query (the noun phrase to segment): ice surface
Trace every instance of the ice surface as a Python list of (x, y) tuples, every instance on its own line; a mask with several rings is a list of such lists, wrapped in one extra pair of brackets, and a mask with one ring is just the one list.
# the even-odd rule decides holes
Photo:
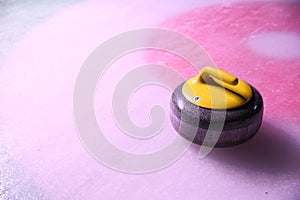
[[(0, 1), (0, 32), (1, 36), (0, 81), (1, 138), (0, 191), (3, 198), (9, 199), (9, 195), (19, 195), (14, 199), (196, 199), (287, 199), (298, 200), (300, 196), (299, 125), (299, 103), (297, 81), (299, 77), (299, 57), (295, 55), (295, 51), (284, 53), (284, 57), (274, 58), (275, 49), (265, 48), (271, 37), (275, 39), (273, 33), (280, 31), (291, 33), (296, 37), (287, 36), (290, 48), (298, 41), (299, 27), (299, 4), (279, 3), (256, 3), (246, 2), (238, 4), (225, 3), (225, 7), (218, 1), (162, 1), (158, 4), (152, 3), (148, 5), (137, 1), (87, 1), (71, 1)], [(122, 173), (111, 169), (97, 162), (84, 148), (79, 140), (73, 118), (72, 98), (76, 77), (83, 62), (92, 51), (105, 40), (120, 32), (146, 26), (163, 26), (185, 33), (205, 47), (219, 67), (248, 81), (260, 90), (264, 98), (266, 107), (265, 121), (258, 135), (246, 144), (232, 148), (214, 150), (206, 159), (198, 160), (199, 147), (194, 145), (174, 164), (160, 171), (138, 175)], [(148, 57), (133, 54), (113, 64), (101, 80), (95, 95), (95, 112), (98, 120), (111, 142), (128, 151), (142, 153), (154, 151), (167, 144), (176, 135), (167, 119), (162, 134), (147, 141), (141, 141), (126, 136), (116, 127), (111, 110), (111, 98), (113, 89), (118, 80), (130, 70), (150, 61), (164, 63), (188, 76), (195, 74), (185, 62), (163, 54), (145, 52)], [(157, 103), (167, 107), (170, 91), (152, 85), (138, 89), (130, 100), (129, 109), (134, 122), (144, 126), (150, 123), (148, 113), (151, 106)], [(253, 40), (248, 38), (267, 33), (272, 34)], [(256, 47), (265, 43), (263, 52)], [(149, 76), (157, 75), (150, 71)]]

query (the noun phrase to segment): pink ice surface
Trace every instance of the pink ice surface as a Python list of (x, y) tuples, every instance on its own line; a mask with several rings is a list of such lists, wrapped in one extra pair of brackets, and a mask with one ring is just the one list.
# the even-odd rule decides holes
[[(285, 119), (285, 123), (299, 123), (300, 115), (299, 111), (300, 101), (296, 94), (300, 90), (297, 86), (297, 81), (300, 77), (299, 69), (300, 65), (300, 55), (299, 51), (300, 39), (300, 15), (299, 11), (300, 7), (299, 3), (258, 3), (240, 3), (233, 6), (216, 6), (209, 8), (196, 9), (166, 21), (161, 25), (163, 27), (178, 31), (187, 35), (195, 40), (204, 47), (213, 59), (218, 67), (233, 74), (247, 81), (259, 89), (264, 97), (267, 117), (278, 120)], [(193, 76), (197, 73), (194, 69), (184, 62), (171, 56), (166, 56), (162, 59), (157, 53), (153, 53), (153, 60), (158, 60), (170, 66), (174, 66), (187, 77)]]
[[(1, 138), (5, 159), (0, 159), (6, 167), (1, 170), (0, 186), (10, 185), (2, 197), (7, 200), (10, 192), (15, 199), (291, 199), (296, 200), (300, 198), (299, 100), (297, 99), (299, 71), (299, 28), (300, 19), (298, 3), (245, 2), (206, 6), (207, 2), (180, 1), (169, 3), (163, 0), (161, 5), (134, 3), (130, 1), (126, 4), (119, 2), (106, 3), (94, 1), (89, 1), (74, 6), (33, 28), (12, 50), (1, 64)], [(236, 147), (224, 149), (216, 149), (204, 159), (198, 160), (199, 146), (193, 145), (173, 164), (159, 171), (137, 175), (119, 172), (101, 164), (90, 155), (82, 145), (78, 136), (73, 118), (72, 98), (75, 81), (82, 64), (89, 54), (104, 41), (114, 35), (123, 31), (146, 26), (157, 26), (166, 27), (186, 34), (195, 40), (204, 47), (219, 67), (249, 82), (261, 92), (265, 101), (265, 113), (264, 122), (260, 131), (251, 141)], [(170, 55), (153, 52), (144, 56), (137, 52), (125, 56), (114, 63), (105, 73), (100, 81), (95, 96), (95, 112), (99, 123), (107, 138), (118, 147), (127, 151), (142, 153), (156, 151), (169, 143), (176, 135), (168, 119), (160, 134), (148, 140), (141, 140), (128, 137), (118, 129), (112, 116), (111, 99), (114, 88), (120, 78), (132, 69), (149, 61), (163, 63), (177, 70), (187, 77), (196, 74), (187, 63)], [(129, 103), (130, 116), (135, 123), (145, 126), (151, 122), (148, 116), (151, 106), (158, 103), (168, 112), (169, 91), (156, 85), (141, 87), (132, 96)], [(148, 76), (161, 76), (150, 70)]]

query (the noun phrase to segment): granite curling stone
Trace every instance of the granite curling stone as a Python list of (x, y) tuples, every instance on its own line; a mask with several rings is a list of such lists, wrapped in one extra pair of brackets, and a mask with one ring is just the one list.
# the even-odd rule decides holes
[[(215, 138), (215, 142), (211, 139), (211, 143), (216, 147), (227, 147), (237, 145), (245, 142), (252, 138), (257, 132), (261, 126), (263, 114), (263, 100), (261, 95), (254, 87), (230, 74), (227, 73), (214, 67), (204, 67), (197, 76), (192, 78), (181, 84), (173, 91), (170, 103), (170, 119), (175, 130), (183, 137), (188, 140), (200, 145), (211, 145), (209, 138)], [(220, 129), (215, 127), (220, 127), (219, 125), (224, 126)], [(204, 138), (209, 135), (203, 144)]]

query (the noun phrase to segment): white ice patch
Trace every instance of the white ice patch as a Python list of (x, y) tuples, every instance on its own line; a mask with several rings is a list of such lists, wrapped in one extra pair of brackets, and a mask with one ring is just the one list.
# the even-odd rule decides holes
[(300, 58), (300, 35), (295, 33), (285, 32), (271, 32), (267, 33), (263, 33), (250, 36), (246, 41), (246, 44), (250, 49), (259, 54), (275, 58), (287, 59), (291, 59)]

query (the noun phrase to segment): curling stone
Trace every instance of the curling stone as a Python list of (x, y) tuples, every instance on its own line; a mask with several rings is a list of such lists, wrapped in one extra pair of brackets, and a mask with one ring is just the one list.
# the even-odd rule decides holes
[[(211, 141), (215, 147), (227, 147), (237, 145), (245, 142), (252, 138), (257, 132), (261, 126), (263, 114), (263, 100), (261, 95), (254, 87), (242, 80), (232, 75), (214, 67), (204, 67), (198, 75), (177, 86), (172, 95), (170, 102), (170, 106), (171, 110), (170, 117), (173, 127), (182, 137), (195, 143), (201, 145), (210, 145), (210, 138), (216, 139), (216, 142)], [(203, 142), (207, 135), (205, 144)]]

